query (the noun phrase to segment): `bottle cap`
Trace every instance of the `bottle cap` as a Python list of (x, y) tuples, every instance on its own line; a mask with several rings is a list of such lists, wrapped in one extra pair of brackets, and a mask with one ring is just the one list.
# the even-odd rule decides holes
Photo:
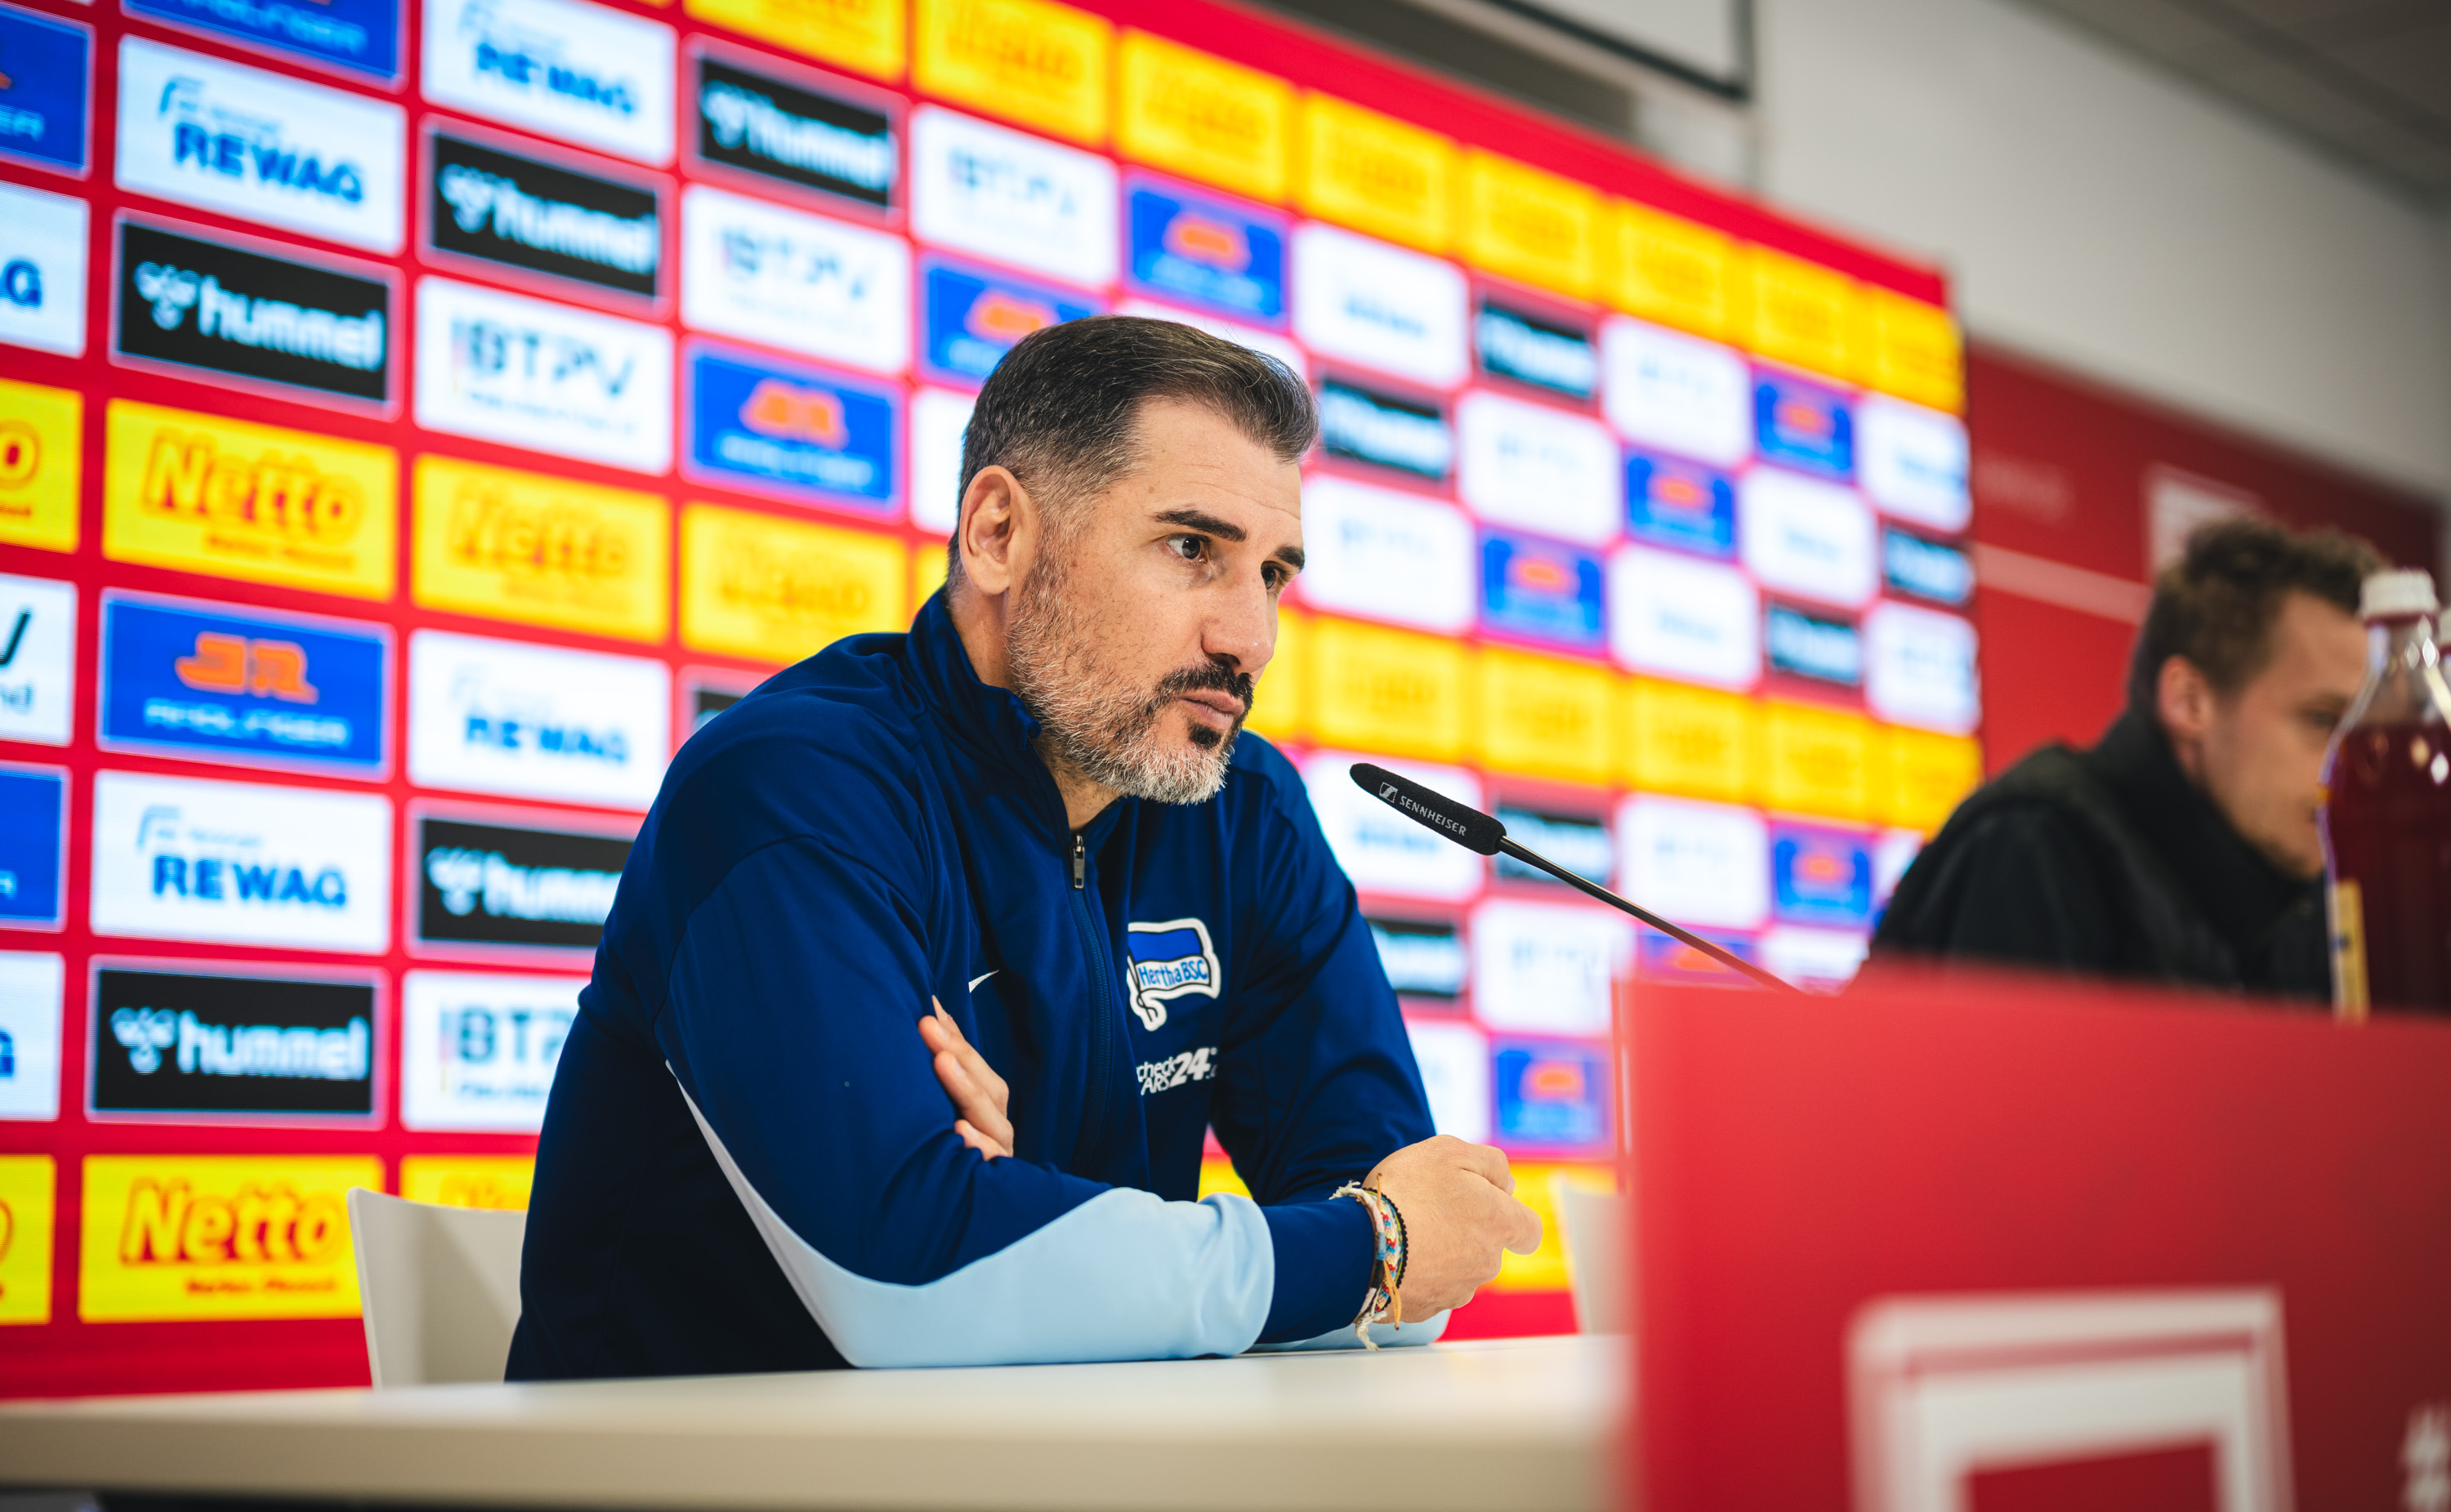
[(2430, 574), (2420, 569), (2389, 570), (2372, 575), (2363, 580), (2361, 603), (2361, 618), (2367, 619), (2435, 615), (2440, 607)]

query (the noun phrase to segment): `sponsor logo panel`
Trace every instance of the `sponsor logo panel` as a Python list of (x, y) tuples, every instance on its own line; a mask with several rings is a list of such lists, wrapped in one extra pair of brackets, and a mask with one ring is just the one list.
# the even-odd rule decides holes
[(58, 929), (62, 923), (65, 859), (67, 773), (55, 769), (0, 766), (0, 928)]
[(1173, 322), (1189, 326), (1280, 362), (1300, 380), (1309, 372), (1308, 360), (1300, 347), (1284, 336), (1230, 321), (1207, 312), (1180, 308), (1143, 299), (1129, 299), (1119, 304), (1116, 313)]
[(1753, 449), (1750, 372), (1742, 357), (1732, 348), (1629, 320), (1611, 319), (1601, 332), (1602, 406), (1609, 421), (1623, 437), (1638, 444), (1658, 447), (1716, 466), (1731, 467), (1748, 459)]
[(114, 350), (123, 357), (164, 363), (375, 405), (389, 403), (393, 289), (387, 281), (358, 276), (323, 265), (265, 255), (221, 241), (201, 240), (125, 219), (120, 223)]
[(580, 0), (438, 0), (425, 8), (421, 86), (425, 99), (654, 165), (667, 164), (673, 154), (675, 43), (672, 28)]
[(106, 749), (146, 749), (193, 759), (315, 768), (373, 780), (388, 774), (391, 632), (383, 626), (295, 617), (216, 605), (156, 600), (113, 593), (104, 597), (99, 741)]
[(54, 20), (12, 6), (0, 6), (0, 52), (9, 81), (0, 96), (0, 155), (82, 177), (88, 163), (92, 31), (88, 27)]
[(1457, 408), (1461, 442), (1459, 492), (1465, 504), (1483, 519), (1590, 545), (1604, 545), (1617, 538), (1620, 509), (1618, 447), (1606, 429), (1595, 421), (1487, 392), (1467, 393)]
[(1873, 866), (1870, 837), (1864, 834), (1791, 824), (1777, 824), (1772, 830), (1773, 914), (1779, 922), (1857, 929), (1869, 924), (1873, 906)]
[(1371, 916), (1367, 920), (1381, 962), (1392, 988), (1402, 996), (1425, 1000), (1436, 1006), (1454, 1006), (1461, 998), (1468, 982), (1468, 959), (1461, 933), (1455, 924)]
[(1466, 285), (1461, 270), (1450, 264), (1324, 226), (1304, 224), (1294, 232), (1294, 329), (1304, 344), (1321, 356), (1350, 361), (1439, 388), (1454, 387), (1469, 374)]
[(1112, 161), (934, 107), (922, 107), (913, 114), (912, 130), (912, 229), (921, 240), (1090, 286), (1110, 285), (1117, 274), (1117, 175)]
[(96, 969), (88, 1039), (94, 1062), (89, 1109), (98, 1116), (374, 1120), (378, 1114), (378, 1060), (381, 1031), (374, 980), (277, 978), (103, 966)]
[(390, 448), (114, 399), (108, 406), (103, 551), (108, 559), (376, 599), (388, 599), (396, 583), (397, 454)]
[(1323, 94), (1306, 93), (1302, 103), (1300, 153), (1304, 170), (1297, 178), (1296, 192), (1303, 208), (1324, 218), (1420, 247), (1441, 249), (1451, 241), (1452, 192), (1458, 174), (1455, 147), (1446, 137)]
[(1465, 517), (1451, 505), (1337, 479), (1317, 477), (1304, 489), (1308, 562), (1302, 579), (1304, 600), (1314, 606), (1453, 634), (1470, 626), (1475, 611), (1473, 530)]
[(1638, 547), (1625, 547), (1610, 559), (1608, 633), (1613, 655), (1628, 668), (1719, 687), (1747, 689), (1758, 679), (1761, 666), (1759, 598), (1752, 580), (1736, 569)]
[(1793, 377), (1765, 371), (1756, 374), (1754, 391), (1757, 451), (1764, 460), (1843, 481), (1852, 478), (1855, 465), (1854, 422), (1845, 398), (1831, 388)]
[(1589, 331), (1563, 322), (1484, 302), (1479, 308), (1474, 324), (1475, 346), (1483, 373), (1555, 392), (1578, 400), (1590, 400), (1598, 386), (1598, 358)]
[(1862, 715), (1774, 699), (1763, 704), (1760, 724), (1762, 739), (1762, 780), (1759, 800), (1770, 809), (1857, 821), (1870, 819), (1873, 795), (1873, 724)]
[(1105, 19), (1050, 0), (974, 0), (971, 4), (920, 6), (915, 29), (913, 82), (924, 92), (970, 102), (1029, 125), (1095, 146), (1107, 138), (1111, 24)]
[(1148, 186), (1135, 186), (1128, 195), (1129, 277), (1137, 285), (1160, 296), (1183, 300), (1237, 317), (1275, 324), (1284, 317), (1285, 252), (1282, 224), (1208, 199), (1183, 195)]
[(62, 552), (74, 551), (80, 535), (84, 399), (78, 392), (0, 379), (0, 542)]
[(402, 245), (405, 113), (396, 105), (130, 36), (121, 39), (115, 177), (118, 187), (381, 252), (398, 252)]
[[(892, 115), (701, 53), (696, 62), (696, 155), (703, 161), (720, 164), (790, 185), (837, 195), (881, 209), (898, 203), (899, 144)], [(698, 14), (710, 0), (691, 0), (690, 13)], [(742, 0), (717, 0), (728, 7)]]
[(81, 200), (12, 185), (0, 185), (0, 341), (73, 357), (84, 355), (86, 342), (88, 207)]
[(1896, 603), (1882, 603), (1866, 615), (1866, 702), (1882, 718), (1952, 735), (1971, 734), (1980, 720), (1975, 627), (1955, 616)]
[(649, 299), (662, 295), (664, 224), (661, 197), (652, 186), (592, 173), (508, 151), (437, 129), (427, 139), (426, 216), (436, 249)]
[(1436, 482), (1443, 482), (1454, 465), (1455, 439), (1441, 406), (1371, 391), (1352, 383), (1328, 379), (1319, 386), (1318, 407), (1322, 446), (1328, 455), (1404, 472)]
[(1833, 376), (1847, 375), (1859, 320), (1859, 286), (1846, 275), (1755, 244), (1744, 247), (1745, 287), (1750, 296), (1745, 328), (1750, 346), (1771, 359)]
[(1461, 251), (1476, 266), (1579, 298), (1590, 298), (1599, 280), (1603, 234), (1603, 201), (1593, 188), (1475, 147), (1465, 149)]
[(56, 1166), (52, 1156), (38, 1154), (0, 1154), (0, 1325), (49, 1323), (51, 1315), (52, 1255), (55, 1226)]
[(974, 402), (971, 396), (924, 386), (912, 395), (909, 437), (909, 514), (912, 523), (938, 536), (950, 537), (957, 523), (964, 481), (961, 470), (964, 442)]
[(554, 1072), (586, 977), (409, 971), (402, 982), (402, 1123), (412, 1130), (474, 1130), (527, 1133), (540, 1129)]
[(1971, 502), (1969, 488), (1969, 442), (1965, 424), (1954, 416), (1877, 395), (1869, 395), (1860, 405), (1862, 482), (1867, 493), (1887, 513), (1949, 534), (1965, 530), (1971, 517)]
[(1609, 297), (1630, 313), (1715, 338), (1730, 334), (1741, 322), (1742, 268), (1738, 245), (1725, 233), (1620, 199), (1613, 205), (1618, 242)]
[(1975, 584), (1971, 558), (1963, 550), (1889, 526), (1882, 531), (1883, 579), (1892, 590), (1953, 607), (1962, 607), (1970, 601)]
[(389, 945), (391, 813), (388, 799), (375, 795), (105, 772), (95, 775), (90, 923), (99, 934), (380, 953)]
[(536, 1163), (533, 1158), (513, 1156), (431, 1156), (410, 1155), (401, 1161), (401, 1195), (408, 1200), (455, 1207), (515, 1210), (528, 1208)]
[(1736, 543), (1735, 483), (1715, 470), (1664, 456), (1629, 451), (1625, 468), (1628, 529), (1631, 534), (1653, 542), (1720, 558), (1734, 557)]
[[(689, 403), (692, 424), (688, 462), (693, 471), (715, 482), (880, 515), (892, 515), (897, 498), (896, 395), (749, 356), (699, 349), (690, 355)], [(961, 423), (967, 425), (968, 401), (961, 401)]]
[(139, 1154), (87, 1156), (83, 1162), (78, 1316), (87, 1323), (357, 1317), (362, 1309), (344, 1194), (350, 1187), (383, 1188), (382, 1162), (375, 1156), (220, 1156)]
[(1273, 203), (1285, 198), (1291, 160), (1294, 91), (1286, 81), (1128, 29), (1118, 48), (1116, 143), (1121, 155)]
[(418, 816), (414, 828), (414, 938), (422, 946), (593, 951), (598, 943), (632, 844), (630, 839), (597, 832), (497, 823), (428, 815)]
[(1455, 639), (1321, 617), (1309, 622), (1310, 662), (1304, 677), (1313, 687), (1311, 725), (1321, 740), (1442, 761), (1459, 759), (1464, 754), (1469, 731), (1470, 652)]
[(1645, 791), (1666, 792), (1728, 801), (1743, 801), (1751, 795), (1755, 776), (1757, 704), (1740, 695), (1637, 677), (1624, 684), (1618, 746), (1623, 785)]
[(1490, 768), (1567, 781), (1604, 784), (1610, 779), (1613, 675), (1603, 666), (1489, 646), (1477, 657), (1477, 727), (1479, 758)]
[(1542, 1033), (1606, 1035), (1611, 1026), (1611, 981), (1632, 951), (1632, 926), (1616, 915), (1591, 909), (1507, 899), (1482, 901), (1471, 916), (1474, 1016), (1490, 1028)]
[(898, 372), (909, 363), (910, 248), (904, 239), (696, 184), (683, 194), (682, 315), (688, 325), (879, 372)]
[(1563, 1043), (1500, 1043), (1493, 1053), (1498, 1138), (1512, 1144), (1597, 1153), (1611, 1142), (1608, 1051), (1598, 1046)]
[(1038, 328), (1100, 313), (1103, 305), (1088, 297), (1004, 277), (941, 265), (930, 265), (924, 272), (926, 362), (946, 376), (975, 383), (983, 381), (1011, 346)]
[(890, 82), (901, 79), (907, 65), (905, 0), (833, 0), (822, 5), (809, 5), (791, 0), (683, 0), (687, 13), (840, 68), (853, 69)]
[(1856, 625), (1846, 618), (1809, 613), (1787, 605), (1773, 603), (1765, 613), (1764, 648), (1768, 663), (1774, 671), (1853, 688), (1862, 685), (1864, 669), (1864, 641)]
[(663, 661), (420, 629), (410, 638), (408, 772), (419, 786), (646, 809), (656, 795), (667, 760), (671, 702), (670, 671)]
[[(1495, 812), (1511, 835), (1577, 874), (1603, 887), (1610, 882), (1615, 863), (1615, 848), (1604, 820), (1578, 815), (1564, 815), (1502, 804)], [(1504, 880), (1525, 882), (1551, 889), (1567, 886), (1546, 873), (1502, 854), (1493, 858), (1495, 875)]]
[(669, 623), (670, 545), (669, 504), (659, 496), (428, 455), (417, 461), (413, 598), (424, 606), (650, 642), (662, 641)]
[(1855, 494), (1842, 486), (1768, 468), (1749, 472), (1743, 481), (1738, 538), (1741, 560), (1766, 588), (1853, 609), (1870, 601), (1878, 590), (1880, 568), (1873, 516)]
[(324, 66), (385, 81), (397, 80), (401, 72), (402, 26), (399, 0), (313, 0), (304, 6), (275, 0), (125, 0), (129, 12), (219, 35)]
[[(58, 954), (0, 951), (0, 1121), (49, 1121), (58, 1117), (61, 1078), (65, 960)], [(7, 1247), (0, 1244), (0, 1265), (7, 1263)], [(0, 1289), (0, 1305), (5, 1305), (6, 1289)]]
[(1481, 626), (1486, 630), (1579, 650), (1597, 649), (1604, 634), (1604, 589), (1601, 560), (1593, 554), (1538, 539), (1486, 531), (1481, 535)]
[(1627, 897), (1683, 925), (1752, 930), (1765, 922), (1770, 907), (1767, 826), (1760, 815), (1745, 808), (1644, 795), (1629, 797), (1620, 806), (1616, 829), (1620, 850), (1618, 874)]
[(1921, 834), (1936, 831), (1961, 799), (1982, 781), (1982, 752), (1979, 742), (1969, 736), (1945, 735), (1905, 727), (1886, 726), (1880, 732), (1886, 748), (1881, 765), (1887, 779), (1878, 808), (1888, 822), (1907, 828), (1893, 832), (1884, 842), (1904, 846), (1904, 854), (1891, 871), (1891, 852), (1882, 853), (1883, 899), (1920, 844)]
[(738, 702), (754, 690), (759, 679), (755, 675), (707, 669), (695, 669), (684, 677), (684, 698), (681, 708), (682, 718), (691, 736), (703, 728), (717, 716)]
[[(1643, 928), (1640, 932), (1637, 969), (1640, 979), (1682, 984), (1750, 989), (1750, 981), (1717, 960), (1674, 937)], [(1696, 930), (1697, 934), (1747, 962), (1756, 962), (1759, 954), (1754, 936), (1711, 930)]]
[[(1480, 893), (1484, 872), (1479, 856), (1430, 831), (1355, 786), (1348, 773), (1358, 757), (1322, 752), (1305, 764), (1305, 784), (1334, 855), (1357, 887), (1365, 892), (1447, 902), (1465, 901)], [(1464, 769), (1401, 760), (1379, 760), (1386, 768), (1471, 807), (1480, 806), (1480, 779)]]
[(1486, 1143), (1490, 1135), (1491, 1114), (1489, 1043), (1482, 1032), (1466, 1022), (1407, 1015), (1406, 1028), (1437, 1132), (1476, 1143)]
[(667, 328), (430, 276), (418, 281), (416, 418), (426, 428), (647, 473), (660, 473), (671, 463), (673, 336)]
[(1759, 939), (1762, 964), (1775, 974), (1809, 992), (1833, 993), (1842, 991), (1853, 978), (1869, 952), (1869, 934), (1861, 930), (1838, 930), (1783, 925), (1765, 931)]
[(70, 583), (0, 573), (0, 739), (54, 745), (69, 744), (73, 707), (77, 588)]
[(808, 523), (758, 513), (694, 502), (684, 512), (682, 537), (681, 639), (696, 649), (775, 662), (795, 661), (848, 635), (903, 628), (908, 622), (906, 553), (899, 540), (871, 533)]

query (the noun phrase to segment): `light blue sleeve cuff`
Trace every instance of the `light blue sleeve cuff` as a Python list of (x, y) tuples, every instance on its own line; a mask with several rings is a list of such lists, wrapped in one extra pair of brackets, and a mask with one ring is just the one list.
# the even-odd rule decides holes
[[(1443, 1332), (1452, 1312), (1442, 1311), (1421, 1323), (1408, 1322), (1400, 1327), (1389, 1325), (1370, 1325), (1371, 1339), (1381, 1347), (1423, 1345), (1437, 1342)], [(1352, 1326), (1343, 1326), (1304, 1341), (1254, 1345), (1247, 1352), (1326, 1351), (1343, 1349), (1359, 1350), (1364, 1347)]]

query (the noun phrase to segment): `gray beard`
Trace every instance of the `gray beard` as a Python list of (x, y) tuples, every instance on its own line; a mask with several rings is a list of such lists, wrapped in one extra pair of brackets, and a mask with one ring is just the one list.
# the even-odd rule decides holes
[(1136, 692), (1103, 664), (1063, 592), (1069, 576), (1065, 542), (1049, 538), (1042, 560), (1046, 570), (1033, 572), (1019, 589), (1005, 648), (1014, 693), (1042, 728), (1049, 756), (1074, 774), (1129, 796), (1178, 806), (1202, 803), (1223, 788), (1242, 721), (1222, 736), (1197, 723), (1190, 726), (1188, 745), (1176, 745), (1159, 726), (1183, 691), (1216, 685), (1215, 676), (1197, 672), (1171, 673), (1150, 693)]

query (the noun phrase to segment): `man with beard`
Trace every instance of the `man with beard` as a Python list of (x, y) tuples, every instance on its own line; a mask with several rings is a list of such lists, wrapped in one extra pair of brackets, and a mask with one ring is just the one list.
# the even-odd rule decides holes
[[(986, 383), (968, 429), (948, 582), (905, 634), (853, 637), (773, 678), (686, 743), (637, 838), (555, 1076), (529, 1212), (512, 1379), (1185, 1357), (1305, 1343), (1422, 1340), (1539, 1231), (1496, 1150), (1433, 1135), (1421, 1079), (1372, 938), (1288, 762), (1241, 727), (1274, 647), (1277, 597), (1302, 564), (1299, 461), (1317, 437), (1308, 391), (1275, 362), (1175, 324), (1114, 317), (1053, 326), (1019, 343)], [(1211, 1127), (1254, 1194), (1193, 1200)]]

